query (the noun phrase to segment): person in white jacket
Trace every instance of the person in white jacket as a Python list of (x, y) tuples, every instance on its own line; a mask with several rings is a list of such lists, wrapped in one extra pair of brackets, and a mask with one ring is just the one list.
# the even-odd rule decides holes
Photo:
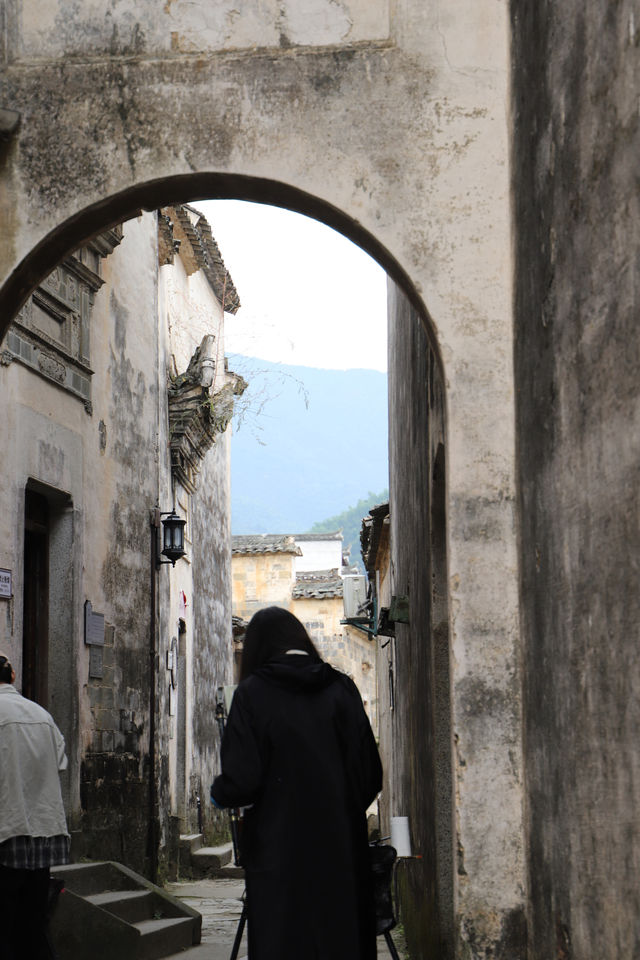
[(7, 657), (0, 654), (0, 903), (2, 907), (2, 956), (10, 960), (49, 960), (55, 956), (48, 940), (46, 925), (50, 866), (69, 861), (69, 840), (58, 772), (67, 766), (64, 739), (49, 713), (43, 707), (23, 697), (13, 685), (16, 675)]

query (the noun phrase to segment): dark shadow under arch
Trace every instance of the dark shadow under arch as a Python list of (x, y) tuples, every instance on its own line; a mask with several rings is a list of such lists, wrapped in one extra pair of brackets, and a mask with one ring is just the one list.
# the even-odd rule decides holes
[(437, 350), (433, 329), (424, 304), (409, 276), (383, 245), (357, 221), (322, 199), (287, 184), (274, 180), (227, 173), (198, 173), (169, 176), (133, 186), (87, 207), (71, 217), (48, 234), (23, 260), (8, 278), (0, 291), (0, 340), (4, 335), (9, 324), (37, 285), (67, 256), (91, 237), (136, 215), (142, 210), (151, 211), (172, 203), (196, 202), (200, 200), (227, 199), (242, 200), (286, 208), (324, 223), (344, 235), (374, 258), (406, 295), (429, 329), (433, 346)]

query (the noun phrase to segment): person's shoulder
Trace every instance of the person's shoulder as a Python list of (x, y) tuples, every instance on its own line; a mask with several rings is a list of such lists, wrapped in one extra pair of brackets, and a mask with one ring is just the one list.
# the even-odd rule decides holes
[(326, 665), (330, 669), (334, 679), (346, 686), (355, 686), (353, 679), (347, 674), (340, 670), (334, 666), (329, 664), (325, 660)]
[(332, 668), (333, 678), (333, 682), (339, 684), (340, 688), (353, 697), (359, 698), (360, 696), (357, 686), (351, 677), (335, 668)]
[(241, 705), (250, 702), (255, 695), (255, 691), (262, 685), (260, 678), (253, 673), (238, 683), (233, 694), (232, 703)]
[(251, 674), (239, 682), (234, 693), (234, 698), (239, 695), (241, 699), (248, 694), (258, 686), (262, 685), (261, 678), (255, 674)]
[(6, 719), (10, 719), (19, 722), (43, 723), (53, 727), (55, 723), (52, 717), (43, 706), (25, 697), (12, 687), (10, 693), (0, 696), (0, 714)]

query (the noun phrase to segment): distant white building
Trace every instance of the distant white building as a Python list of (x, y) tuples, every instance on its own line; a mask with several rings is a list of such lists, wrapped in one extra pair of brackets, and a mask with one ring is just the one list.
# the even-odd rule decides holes
[(342, 560), (343, 536), (341, 531), (325, 533), (294, 534), (295, 543), (301, 552), (295, 559), (295, 569), (296, 573), (300, 572), (335, 569), (342, 570)]

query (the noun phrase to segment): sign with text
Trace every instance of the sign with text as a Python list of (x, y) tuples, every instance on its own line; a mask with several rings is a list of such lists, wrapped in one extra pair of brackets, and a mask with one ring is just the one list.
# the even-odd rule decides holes
[(105, 622), (104, 614), (93, 613), (91, 601), (85, 601), (85, 644), (104, 646)]
[(12, 571), (8, 569), (0, 568), (0, 599), (8, 599), (12, 598)]

